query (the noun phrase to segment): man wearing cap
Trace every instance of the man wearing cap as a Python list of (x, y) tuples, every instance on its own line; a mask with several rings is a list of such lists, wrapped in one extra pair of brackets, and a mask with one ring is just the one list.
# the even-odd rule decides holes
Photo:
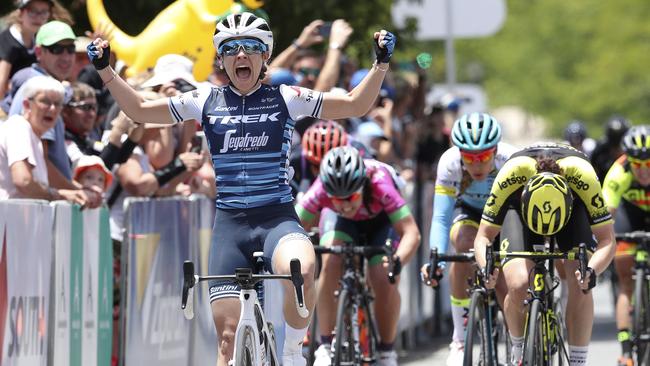
[(0, 98), (3, 98), (7, 90), (9, 79), (18, 71), (29, 66), (37, 60), (34, 54), (34, 37), (40, 27), (49, 19), (52, 14), (53, 3), (49, 0), (20, 0), (15, 2), (17, 9), (8, 16), (8, 27), (3, 30), (0, 34)]
[[(62, 82), (69, 79), (74, 66), (75, 56), (75, 47), (74, 43), (76, 36), (69, 25), (60, 21), (51, 21), (41, 26), (36, 36), (36, 44), (35, 53), (38, 61), (30, 67), (19, 71), (12, 77), (11, 89), (2, 104), (2, 108), (10, 115), (21, 114), (23, 110), (23, 84), (34, 76), (43, 75), (51, 76), (55, 79)], [(40, 137), (44, 142), (43, 146), (46, 151), (46, 162), (50, 184), (57, 188), (76, 189), (71, 180), (71, 165), (66, 152), (64, 133), (64, 124), (62, 118), (59, 116), (54, 127)], [(94, 197), (89, 197), (94, 207), (101, 204), (101, 196), (87, 192)], [(67, 86), (65, 102), (69, 99), (70, 90)]]

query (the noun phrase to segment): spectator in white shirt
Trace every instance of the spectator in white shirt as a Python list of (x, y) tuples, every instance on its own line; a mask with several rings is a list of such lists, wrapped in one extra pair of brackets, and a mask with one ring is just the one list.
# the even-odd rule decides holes
[(47, 168), (44, 158), (41, 136), (54, 126), (62, 108), (64, 95), (64, 88), (60, 82), (48, 76), (35, 76), (26, 82), (23, 104), (24, 110), (22, 114), (12, 116), (5, 122), (0, 125), (0, 199), (19, 198), (26, 198), (52, 200), (65, 200), (85, 206), (88, 199), (83, 190), (55, 189), (49, 186)]

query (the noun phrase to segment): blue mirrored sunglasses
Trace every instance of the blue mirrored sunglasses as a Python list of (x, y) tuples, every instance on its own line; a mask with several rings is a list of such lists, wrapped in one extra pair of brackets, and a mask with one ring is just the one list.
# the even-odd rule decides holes
[(257, 40), (251, 39), (235, 39), (222, 43), (219, 47), (218, 52), (220, 55), (231, 56), (238, 54), (241, 48), (247, 54), (261, 54), (267, 51), (267, 46), (263, 43)]

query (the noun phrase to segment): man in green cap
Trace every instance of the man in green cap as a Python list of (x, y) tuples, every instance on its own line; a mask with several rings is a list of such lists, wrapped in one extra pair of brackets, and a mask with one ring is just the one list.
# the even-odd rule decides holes
[[(12, 76), (10, 89), (2, 103), (3, 110), (9, 115), (22, 114), (24, 106), (23, 90), (22, 85), (34, 76), (45, 75), (51, 76), (62, 83), (69, 79), (74, 68), (75, 58), (75, 47), (74, 42), (76, 37), (71, 27), (67, 24), (60, 21), (51, 21), (41, 26), (36, 35), (35, 50), (37, 61), (30, 67), (21, 70)], [(42, 135), (43, 145), (47, 152), (46, 161), (50, 185), (59, 189), (76, 189), (71, 180), (71, 165), (65, 147), (65, 130), (63, 121), (59, 113), (55, 127)], [(101, 204), (101, 195), (88, 191), (90, 207)], [(66, 96), (64, 103), (68, 101), (71, 91), (66, 85)]]

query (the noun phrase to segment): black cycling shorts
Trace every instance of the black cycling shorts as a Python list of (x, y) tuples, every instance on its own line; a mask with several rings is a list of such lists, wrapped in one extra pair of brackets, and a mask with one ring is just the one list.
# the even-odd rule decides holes
[[(214, 275), (233, 275), (236, 268), (254, 268), (253, 253), (259, 251), (263, 251), (266, 270), (272, 273), (271, 262), (274, 251), (281, 239), (288, 235), (296, 235), (302, 237), (307, 241), (309, 240), (299, 221), (292, 203), (287, 203), (270, 206), (245, 209), (216, 209), (209, 259), (209, 274)], [(210, 302), (220, 298), (239, 297), (240, 287), (231, 281), (210, 281)]]
[[(543, 236), (537, 234), (531, 231), (524, 223), (519, 209), (510, 208), (506, 215), (501, 230), (500, 250), (513, 251), (544, 251), (544, 243)], [(555, 235), (557, 246), (554, 250), (562, 252), (566, 252), (576, 247), (581, 243), (585, 243), (589, 251), (595, 250), (597, 244), (591, 229), (586, 208), (581, 201), (575, 200), (570, 218), (566, 226)]]
[[(398, 245), (398, 238), (387, 214), (384, 211), (374, 218), (367, 220), (357, 221), (345, 218), (336, 214), (333, 210), (327, 209), (321, 211), (320, 229), (321, 237), (320, 244), (330, 246), (334, 239), (339, 239), (344, 242), (350, 241), (357, 244), (363, 241), (362, 236), (365, 237), (366, 246), (382, 246), (386, 244), (386, 239), (390, 238), (394, 240), (392, 245), (395, 249)], [(369, 259), (369, 265), (376, 265), (382, 262), (382, 254)]]

